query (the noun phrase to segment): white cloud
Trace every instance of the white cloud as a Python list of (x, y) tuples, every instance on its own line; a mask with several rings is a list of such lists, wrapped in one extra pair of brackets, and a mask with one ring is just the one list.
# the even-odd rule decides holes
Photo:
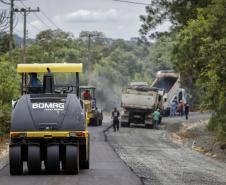
[(45, 25), (42, 24), (44, 23), (39, 22), (41, 21), (35, 20), (30, 23), (30, 24), (40, 29), (47, 29)]
[(123, 25), (119, 25), (121, 26), (118, 26), (118, 30), (123, 30), (125, 27)]
[(72, 12), (69, 13), (65, 15), (59, 15), (55, 18), (58, 19), (60, 21), (64, 21), (72, 23), (84, 23), (101, 22), (114, 21), (118, 20), (119, 14), (116, 9), (102, 10), (93, 10), (83, 9), (79, 9), (79, 10)]

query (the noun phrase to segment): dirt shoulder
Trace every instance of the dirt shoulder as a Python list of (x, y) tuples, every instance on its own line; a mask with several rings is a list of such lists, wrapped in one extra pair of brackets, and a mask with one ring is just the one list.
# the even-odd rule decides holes
[(188, 119), (190, 120), (184, 120), (184, 118), (177, 117), (173, 118), (164, 118), (163, 122), (168, 133), (169, 131), (168, 136), (172, 141), (178, 143), (176, 144), (182, 145), (191, 149), (199, 152), (205, 155), (216, 159), (222, 161), (226, 161), (226, 151), (221, 149), (222, 143), (217, 142), (212, 132), (209, 132), (207, 128), (209, 117), (210, 119), (210, 114), (206, 113), (193, 113), (193, 115)]
[(5, 166), (7, 165), (8, 161), (8, 150), (9, 152), (8, 147), (8, 137), (2, 137), (4, 138), (0, 138), (0, 169), (1, 169)]

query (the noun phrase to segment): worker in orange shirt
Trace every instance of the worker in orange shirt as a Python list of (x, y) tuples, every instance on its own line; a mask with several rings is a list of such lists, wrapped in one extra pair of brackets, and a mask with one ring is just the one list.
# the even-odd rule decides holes
[(90, 100), (91, 99), (91, 95), (89, 91), (90, 90), (85, 90), (85, 93), (84, 91), (83, 96), (84, 100)]

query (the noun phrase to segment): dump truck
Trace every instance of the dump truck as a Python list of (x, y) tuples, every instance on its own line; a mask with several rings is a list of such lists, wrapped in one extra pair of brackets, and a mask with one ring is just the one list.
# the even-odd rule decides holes
[(186, 103), (186, 93), (185, 89), (181, 88), (180, 79), (180, 75), (174, 71), (172, 70), (160, 70), (162, 71), (158, 71), (156, 75), (156, 79), (154, 81), (151, 86), (163, 90), (163, 113), (165, 116), (169, 116), (170, 114), (170, 104), (171, 104), (173, 100), (175, 100), (179, 103), (180, 101), (184, 101), (182, 102)]
[(160, 92), (158, 88), (149, 87), (147, 83), (145, 82), (134, 82), (124, 89), (122, 93), (122, 98), (121, 107), (123, 108), (123, 112), (121, 116), (121, 126), (124, 127), (129, 127), (131, 123), (136, 124), (142, 124), (147, 128), (152, 128), (152, 113), (158, 108), (162, 109), (162, 95), (161, 90)]
[[(84, 104), (84, 107), (86, 112), (87, 118), (86, 116), (88, 126), (101, 126), (102, 124), (103, 118), (103, 114), (101, 109), (98, 109), (97, 105), (96, 92), (96, 87), (94, 86), (80, 86), (80, 97)], [(89, 94), (89, 97), (85, 97), (84, 94), (86, 92), (90, 93)]]
[[(72, 63), (45, 63), (41, 64), (17, 64), (17, 71), (21, 76), (21, 96), (13, 105), (10, 133), (9, 156), (9, 166), (11, 175), (19, 175), (23, 174), (23, 166), (26, 162), (29, 174), (39, 174), (44, 170), (42, 167), (42, 162), (44, 162), (45, 172), (52, 174), (57, 174), (62, 169), (63, 172), (67, 174), (78, 174), (80, 168), (85, 169), (89, 169), (89, 133), (87, 129), (86, 117), (82, 102), (79, 98), (79, 73), (82, 72), (82, 64)], [(74, 80), (72, 84), (56, 84), (53, 77), (60, 73), (63, 74), (68, 73), (73, 74)], [(38, 74), (38, 76), (43, 76), (43, 81), (36, 86), (32, 85), (34, 82), (28, 82), (28, 76), (33, 74)]]

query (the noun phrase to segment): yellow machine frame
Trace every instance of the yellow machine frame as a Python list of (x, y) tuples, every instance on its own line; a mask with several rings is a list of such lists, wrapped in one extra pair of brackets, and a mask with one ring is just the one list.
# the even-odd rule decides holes
[(18, 64), (17, 67), (17, 72), (20, 73), (43, 73), (47, 72), (47, 68), (48, 68), (54, 73), (60, 73), (65, 72), (69, 73), (78, 72), (82, 72), (83, 70), (83, 64), (81, 63), (44, 63), (40, 64), (34, 63), (36, 64)]
[[(18, 64), (17, 67), (17, 72), (22, 74), (29, 73), (45, 73), (47, 72), (47, 68), (49, 68), (51, 72), (56, 73), (74, 73), (74, 72), (78, 73), (83, 71), (83, 64), (81, 63), (42, 63), (40, 64), (37, 63), (33, 64)], [(65, 131), (52, 131), (48, 132), (44, 131), (26, 132), (10, 132), (10, 137), (13, 138), (25, 137), (26, 138), (58, 138), (77, 137), (85, 137), (88, 142), (88, 134), (89, 136), (87, 129), (87, 118), (86, 120), (86, 130), (84, 131), (69, 132)]]
[[(92, 118), (94, 117), (93, 113), (91, 100), (83, 100), (84, 106), (86, 113), (86, 119), (87, 125), (90, 125), (91, 119)], [(89, 89), (87, 90), (94, 89), (95, 91), (96, 87), (94, 86), (81, 86), (80, 92), (82, 88), (83, 89)], [(81, 96), (81, 91), (80, 94)], [(94, 95), (95, 97), (95, 94)]]

